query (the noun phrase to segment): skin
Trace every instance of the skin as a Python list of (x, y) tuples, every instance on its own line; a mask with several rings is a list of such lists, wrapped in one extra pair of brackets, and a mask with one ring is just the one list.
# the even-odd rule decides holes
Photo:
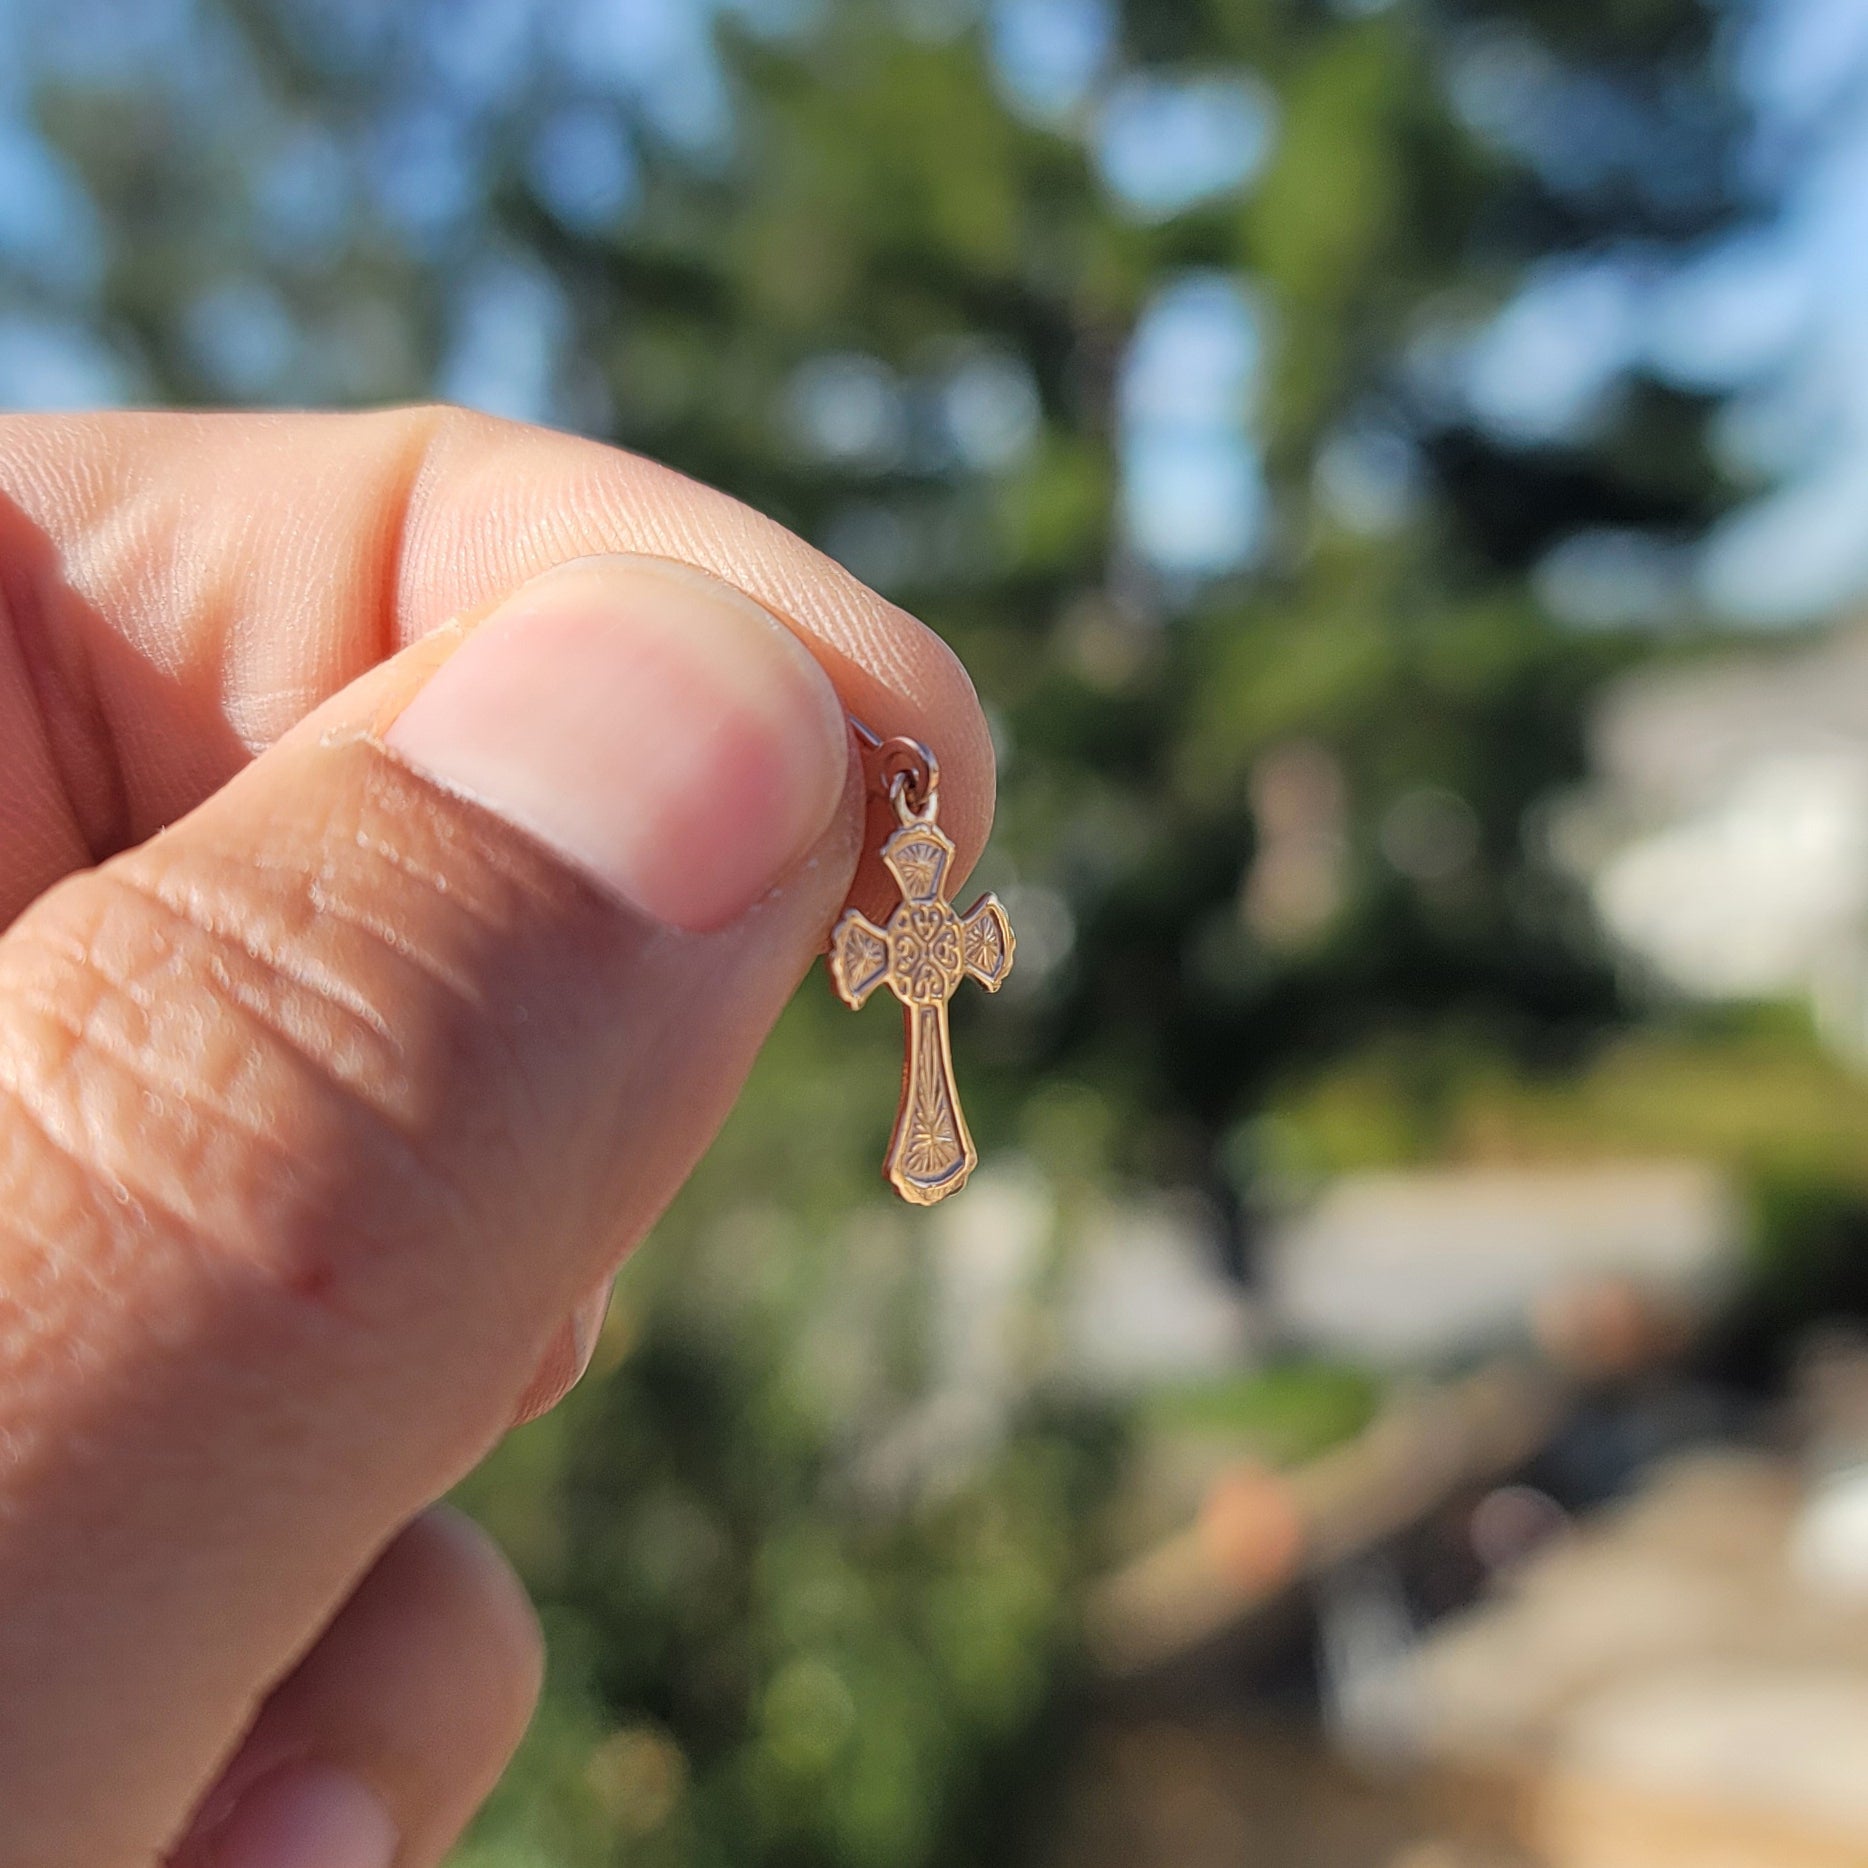
[(0, 1340), (0, 1865), (25, 1868), (207, 1862), (211, 1823), (281, 1759), (316, 1758), (364, 1777), (395, 1818), (404, 1868), (438, 1862), (508, 1757), (534, 1702), (541, 1660), (532, 1615), (506, 1565), (472, 1526), (430, 1504), (512, 1425), (563, 1392), (613, 1266), (650, 1226), (722, 1119), (764, 1034), (848, 898), (879, 913), (889, 897), (856, 767), (819, 844), (746, 915), (699, 933), (648, 924), (522, 833), (396, 762), (379, 737), (471, 623), (539, 573), (595, 553), (640, 552), (698, 568), (749, 596), (796, 632), (852, 714), (941, 749), (943, 820), (969, 866), (991, 821), (991, 749), (966, 675), (933, 635), (773, 523), (666, 470), (597, 445), (451, 410), (344, 417), (127, 415), (0, 419)]

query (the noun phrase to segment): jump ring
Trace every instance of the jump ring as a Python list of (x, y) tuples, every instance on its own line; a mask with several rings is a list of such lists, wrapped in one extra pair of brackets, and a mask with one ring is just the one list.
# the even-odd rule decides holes
[(901, 735), (884, 743), (877, 751), (877, 767), (901, 822), (933, 822), (937, 811), (939, 769), (937, 757), (925, 744)]
[(939, 763), (929, 746), (908, 736), (896, 736), (884, 741), (875, 731), (851, 714), (850, 723), (869, 758), (873, 760), (882, 784), (902, 823), (934, 823), (938, 809)]

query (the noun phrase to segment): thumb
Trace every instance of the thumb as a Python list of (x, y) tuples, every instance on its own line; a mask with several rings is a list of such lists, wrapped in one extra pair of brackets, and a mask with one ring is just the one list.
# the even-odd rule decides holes
[(861, 813), (847, 724), (833, 686), (799, 640), (750, 600), (699, 573), (655, 560), (606, 557), (547, 573), (474, 626), (445, 630), (345, 691), (195, 812), (146, 845), (49, 893), (0, 940), (0, 1761), (10, 1861), (148, 1861), (245, 1724), (259, 1689), (286, 1669), (394, 1529), (471, 1465), (506, 1425), (557, 1324), (664, 1205), (710, 1137), (849, 886)]

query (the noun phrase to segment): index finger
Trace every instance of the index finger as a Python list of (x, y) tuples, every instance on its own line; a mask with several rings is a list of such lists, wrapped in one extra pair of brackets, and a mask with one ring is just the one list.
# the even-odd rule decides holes
[(771, 520), (664, 467), (592, 441), (445, 407), (363, 415), (110, 414), (0, 419), (0, 634), (0, 925), (62, 875), (142, 839), (192, 809), (314, 707), (391, 653), (452, 618), (486, 608), (552, 564), (611, 551), (659, 555), (700, 567), (745, 592), (795, 630), (823, 665), (850, 710), (883, 734), (910, 733), (940, 750), (944, 822), (969, 867), (983, 843), (992, 812), (992, 754), (967, 675), (938, 637)]

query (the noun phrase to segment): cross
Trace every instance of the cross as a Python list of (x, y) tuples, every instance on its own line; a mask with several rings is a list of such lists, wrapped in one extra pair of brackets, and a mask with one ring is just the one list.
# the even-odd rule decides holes
[(906, 1047), (901, 1101), (883, 1173), (905, 1201), (930, 1206), (962, 1187), (979, 1159), (960, 1108), (953, 1072), (946, 1004), (969, 975), (995, 993), (1011, 970), (1016, 942), (1005, 910), (994, 896), (986, 893), (962, 918), (944, 897), (943, 885), (956, 848), (935, 824), (931, 810), (904, 823), (882, 846), (881, 859), (898, 883), (903, 898), (883, 927), (853, 909), (846, 911), (832, 933), (828, 963), (837, 994), (855, 1010), (885, 981), (904, 1008)]

